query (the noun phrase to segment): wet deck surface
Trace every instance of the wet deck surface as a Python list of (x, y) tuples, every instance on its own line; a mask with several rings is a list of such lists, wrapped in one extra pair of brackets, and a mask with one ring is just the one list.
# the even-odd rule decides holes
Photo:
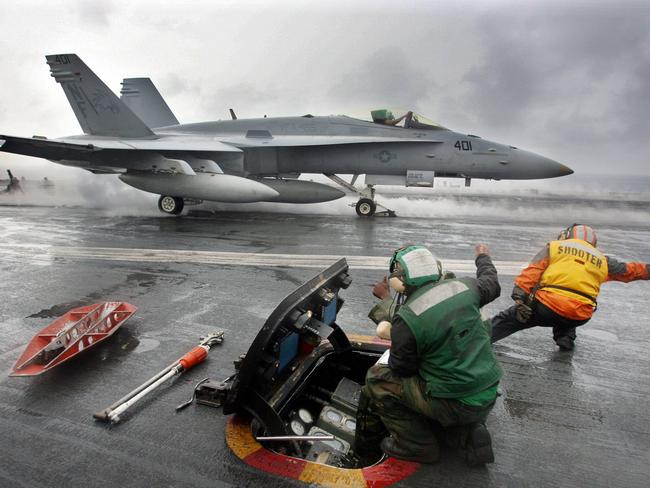
[[(410, 218), (363, 220), (347, 213), (339, 216), (268, 213), (239, 213), (170, 217), (106, 216), (101, 211), (84, 209), (0, 207), (0, 486), (164, 486), (185, 487), (302, 485), (254, 470), (232, 455), (224, 441), (225, 417), (217, 410), (195, 405), (178, 414), (173, 408), (190, 397), (194, 383), (207, 376), (222, 380), (232, 373), (232, 361), (244, 352), (270, 312), (296, 286), (316, 273), (315, 268), (295, 267), (296, 255), (323, 255), (385, 257), (404, 242), (427, 244), (442, 258), (472, 262), (475, 242), (488, 242), (496, 261), (524, 263), (565, 224), (550, 223), (533, 226), (513, 219), (505, 225), (483, 218), (456, 220)], [(650, 330), (647, 317), (650, 310), (650, 286), (646, 281), (626, 285), (614, 283), (605, 285), (595, 318), (579, 332), (577, 349), (572, 353), (558, 353), (549, 330), (527, 330), (494, 346), (505, 370), (502, 395), (488, 421), (497, 461), (484, 469), (468, 469), (457, 452), (444, 452), (441, 464), (424, 467), (398, 486), (484, 486), (645, 487), (650, 473), (647, 456), (650, 445)], [(106, 300), (125, 300), (140, 308), (112, 339), (40, 378), (7, 378), (11, 367), (34, 334), (71, 307)], [(193, 347), (204, 333), (225, 329), (225, 342), (212, 351), (207, 361), (135, 406), (119, 425), (109, 426), (93, 421), (92, 413), (109, 405)], [(366, 314), (373, 302), (369, 288), (384, 274), (370, 265), (351, 269), (352, 286), (342, 294), (347, 301), (337, 321), (348, 332), (373, 334)], [(621, 258), (650, 261), (650, 226), (622, 222), (598, 226), (602, 249)], [(249, 266), (235, 256), (230, 264), (214, 264), (211, 253), (221, 252), (278, 254), (274, 266)], [(490, 316), (509, 305), (513, 274), (501, 274), (502, 298), (486, 307)], [(177, 251), (197, 250), (196, 257), (177, 262)], [(142, 260), (134, 260), (132, 249), (141, 249)]]

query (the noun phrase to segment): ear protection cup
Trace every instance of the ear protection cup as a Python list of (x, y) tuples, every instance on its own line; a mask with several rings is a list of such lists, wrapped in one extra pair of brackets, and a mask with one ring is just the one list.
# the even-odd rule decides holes
[(389, 287), (390, 287), (398, 293), (403, 293), (405, 290), (405, 286), (403, 281), (398, 277), (390, 277), (388, 281)]

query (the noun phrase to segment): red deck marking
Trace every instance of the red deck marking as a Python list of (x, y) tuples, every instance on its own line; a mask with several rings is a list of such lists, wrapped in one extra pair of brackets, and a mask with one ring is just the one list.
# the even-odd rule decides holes
[(248, 464), (263, 471), (298, 480), (306, 465), (307, 461), (300, 459), (287, 456), (272, 452), (263, 447), (248, 456), (243, 460)]
[(389, 457), (380, 464), (362, 469), (368, 487), (377, 488), (387, 487), (397, 482), (402, 480), (411, 475), (421, 466), (419, 463), (404, 461)]
[[(244, 416), (233, 415), (229, 419), (226, 428), (226, 442), (235, 455), (251, 466), (266, 472), (292, 479), (302, 480), (302, 475), (312, 483), (320, 484), (319, 480), (326, 486), (334, 486), (338, 483), (347, 486), (357, 486), (362, 477), (365, 479), (365, 486), (375, 488), (387, 487), (410, 476), (419, 468), (421, 464), (398, 460), (394, 458), (388, 458), (379, 464), (371, 467), (360, 469), (349, 469), (332, 467), (280, 454), (267, 450), (258, 442), (254, 438), (251, 431), (250, 419)], [(335, 475), (335, 471), (340, 471), (340, 477)], [(322, 479), (316, 479), (320, 472)]]
[(241, 459), (248, 464), (263, 471), (294, 479), (298, 479), (304, 468), (307, 461), (287, 456), (272, 452), (266, 449), (258, 442), (254, 438), (251, 431), (250, 418), (236, 415), (229, 419), (226, 429), (226, 442), (233, 452)]

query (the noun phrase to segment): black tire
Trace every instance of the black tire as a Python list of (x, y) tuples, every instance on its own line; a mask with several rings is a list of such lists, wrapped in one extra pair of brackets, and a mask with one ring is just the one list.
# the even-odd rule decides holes
[(374, 201), (368, 198), (361, 198), (357, 203), (355, 209), (358, 216), (365, 217), (369, 217), (373, 216), (376, 210), (376, 205)]
[(161, 211), (168, 214), (177, 215), (181, 213), (184, 207), (184, 201), (182, 198), (165, 195), (161, 195), (161, 196), (158, 202), (158, 206)]

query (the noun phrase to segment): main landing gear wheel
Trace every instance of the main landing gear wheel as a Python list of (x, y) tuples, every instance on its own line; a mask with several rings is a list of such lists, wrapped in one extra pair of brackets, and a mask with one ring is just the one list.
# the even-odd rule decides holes
[(358, 215), (362, 217), (370, 217), (374, 215), (376, 210), (376, 206), (375, 202), (371, 199), (367, 198), (361, 198), (357, 203), (355, 208)]
[(162, 195), (158, 202), (158, 206), (161, 211), (168, 214), (177, 215), (181, 213), (184, 207), (184, 201), (182, 198)]

